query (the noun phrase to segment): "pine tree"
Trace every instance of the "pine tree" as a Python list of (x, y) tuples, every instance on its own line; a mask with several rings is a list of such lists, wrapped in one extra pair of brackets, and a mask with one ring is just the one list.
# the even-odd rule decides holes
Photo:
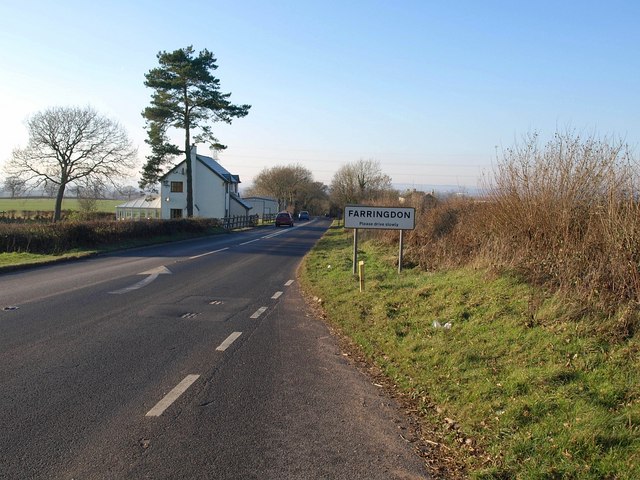
[[(230, 93), (220, 93), (220, 80), (211, 73), (217, 69), (216, 59), (210, 51), (203, 49), (196, 57), (192, 45), (172, 52), (161, 51), (157, 55), (159, 66), (145, 74), (145, 86), (153, 89), (151, 104), (142, 112), (147, 123), (148, 143), (152, 150), (143, 169), (140, 187), (147, 187), (156, 183), (162, 174), (162, 168), (172, 157), (184, 153), (186, 162), (187, 188), (187, 217), (193, 216), (193, 199), (192, 168), (190, 151), (192, 142), (208, 142), (212, 148), (219, 150), (226, 148), (213, 134), (211, 123), (222, 121), (230, 124), (234, 118), (245, 117), (248, 113), (250, 105), (234, 105), (229, 101)], [(169, 143), (166, 132), (169, 127), (184, 130), (184, 149)], [(191, 135), (197, 129), (198, 135)]]

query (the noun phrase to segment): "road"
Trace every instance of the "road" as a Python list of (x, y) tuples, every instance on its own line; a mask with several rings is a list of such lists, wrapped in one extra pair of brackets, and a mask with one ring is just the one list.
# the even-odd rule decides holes
[(395, 404), (345, 359), (325, 325), (311, 314), (298, 289), (295, 272), (301, 260), (329, 225), (325, 219), (316, 219), (289, 229), (262, 229), (128, 251), (80, 261), (0, 274), (0, 479), (317, 479), (400, 479), (429, 478), (422, 462), (400, 435), (405, 421)]

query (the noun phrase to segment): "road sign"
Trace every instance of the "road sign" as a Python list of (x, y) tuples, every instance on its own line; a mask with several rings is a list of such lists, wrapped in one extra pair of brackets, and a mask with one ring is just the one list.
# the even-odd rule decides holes
[(368, 229), (414, 230), (415, 226), (415, 209), (406, 207), (378, 207), (358, 205), (346, 205), (344, 211), (344, 228)]
[(400, 230), (398, 272), (402, 271), (403, 233), (404, 230), (411, 230), (415, 229), (415, 209), (408, 207), (378, 207), (359, 205), (346, 205), (344, 209), (344, 227), (354, 229), (353, 268), (353, 274), (356, 274), (358, 234), (358, 229), (375, 229)]

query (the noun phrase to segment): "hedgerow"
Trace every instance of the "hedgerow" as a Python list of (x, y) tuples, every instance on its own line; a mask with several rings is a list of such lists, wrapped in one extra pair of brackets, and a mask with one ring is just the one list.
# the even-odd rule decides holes
[(57, 254), (76, 249), (87, 249), (118, 245), (137, 240), (186, 234), (202, 234), (218, 229), (222, 230), (219, 221), (215, 219), (176, 219), (170, 220), (123, 221), (66, 221), (55, 223), (0, 223), (0, 252), (23, 252), (47, 254)]

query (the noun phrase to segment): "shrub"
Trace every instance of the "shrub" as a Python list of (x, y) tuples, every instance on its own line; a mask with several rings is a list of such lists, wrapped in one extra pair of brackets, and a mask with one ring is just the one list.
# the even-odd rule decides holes
[(417, 223), (417, 228), (407, 236), (407, 259), (426, 269), (481, 263), (486, 266), (517, 271), (533, 282), (569, 293), (579, 300), (597, 306), (612, 314), (623, 311), (619, 322), (628, 336), (638, 327), (637, 305), (640, 297), (640, 188), (637, 169), (631, 151), (623, 142), (591, 137), (584, 138), (569, 133), (557, 134), (542, 146), (537, 135), (528, 136), (523, 143), (505, 151), (495, 167), (493, 178), (485, 187), (486, 195), (483, 199), (448, 199), (425, 211)]
[(539, 148), (537, 135), (531, 136), (523, 146), (508, 150), (497, 167), (493, 185), (489, 191), (490, 204), (493, 210), (488, 230), (491, 238), (495, 240), (491, 254), (505, 263), (511, 264), (536, 279), (579, 292), (584, 298), (605, 297), (607, 302), (638, 299), (638, 267), (640, 259), (640, 233), (637, 172), (629, 149), (622, 142), (557, 134), (543, 148)]

